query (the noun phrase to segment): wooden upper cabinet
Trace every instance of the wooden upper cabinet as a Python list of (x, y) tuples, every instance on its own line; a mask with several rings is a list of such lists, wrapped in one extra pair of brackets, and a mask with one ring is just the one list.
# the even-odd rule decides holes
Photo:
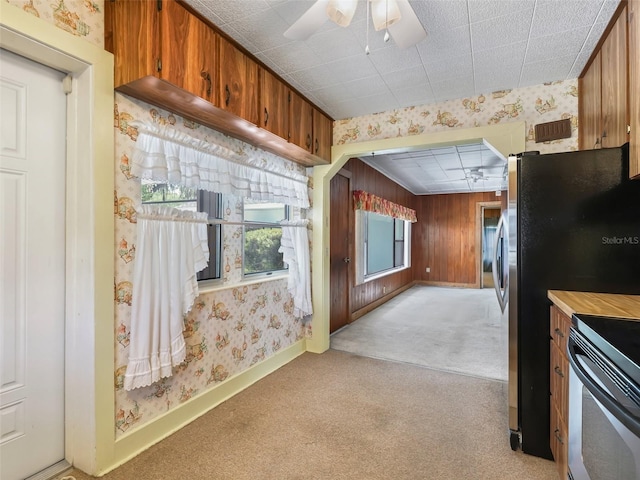
[(332, 120), (316, 109), (313, 110), (313, 133), (314, 135), (313, 154), (326, 160), (331, 161), (331, 154), (332, 138), (333, 124)]
[(628, 34), (629, 48), (628, 52), (629, 62), (629, 117), (630, 133), (629, 137), (630, 149), (630, 177), (640, 179), (640, 0), (630, 0), (628, 4)]
[(295, 92), (291, 91), (289, 105), (289, 141), (311, 153), (313, 152), (313, 113), (314, 109), (311, 104)]
[(601, 55), (599, 52), (585, 73), (583, 77), (579, 79), (579, 149), (586, 150), (600, 148), (602, 128), (601, 115)]
[(258, 105), (258, 64), (224, 38), (219, 37), (219, 60), (220, 64), (219, 73), (218, 101), (217, 106), (251, 122), (257, 125), (259, 124)]
[(161, 65), (160, 76), (165, 80), (213, 103), (216, 99), (216, 75), (218, 67), (217, 48), (217, 36), (211, 28), (175, 1), (164, 1), (160, 14), (161, 20)]
[(277, 77), (265, 69), (261, 67), (259, 71), (260, 81), (260, 104), (259, 109), (260, 121), (258, 126), (267, 130), (277, 135), (286, 140), (288, 139), (289, 114), (288, 107), (288, 96), (289, 88)]
[(627, 128), (627, 10), (624, 8), (602, 46), (601, 53), (601, 76), (602, 100), (601, 104), (602, 124), (602, 148), (621, 146), (628, 141)]
[(118, 87), (147, 76), (159, 76), (158, 68), (160, 57), (160, 14), (157, 3), (152, 1), (134, 1), (117, 0), (105, 2), (105, 49), (114, 54), (114, 64), (115, 70), (114, 87)]

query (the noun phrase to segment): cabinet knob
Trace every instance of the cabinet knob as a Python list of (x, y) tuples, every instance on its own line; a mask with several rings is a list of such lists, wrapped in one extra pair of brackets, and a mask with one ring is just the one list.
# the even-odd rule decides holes
[(564, 334), (559, 328), (555, 328), (555, 332), (559, 337), (564, 338)]
[(315, 140), (315, 153), (317, 154), (319, 150), (319, 143), (317, 137)]
[(564, 444), (564, 440), (560, 434), (559, 433), (559, 429), (556, 428), (554, 432), (554, 434), (556, 438), (560, 444)]
[(554, 372), (560, 376), (560, 377), (564, 377), (564, 373), (562, 371), (559, 366), (555, 366), (554, 368)]
[(312, 141), (311, 143), (311, 138), (310, 134), (308, 134), (306, 140), (306, 147), (309, 148), (311, 147)]
[(269, 116), (269, 114), (267, 109), (265, 106), (264, 111), (265, 116), (264, 119), (264, 125), (266, 126), (268, 122)]

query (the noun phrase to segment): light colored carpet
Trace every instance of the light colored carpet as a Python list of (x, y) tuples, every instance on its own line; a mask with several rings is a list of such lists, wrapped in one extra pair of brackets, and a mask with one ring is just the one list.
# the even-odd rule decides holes
[[(227, 401), (158, 444), (105, 476), (106, 480), (181, 480), (186, 479), (219, 480), (342, 480), (557, 480), (555, 465), (551, 462), (511, 450), (508, 442), (507, 395), (505, 382), (449, 373), (395, 362), (384, 361), (331, 350), (321, 354), (306, 353)], [(74, 470), (71, 474), (78, 480), (91, 478)]]
[(448, 288), (416, 285), (333, 334), (330, 341), (331, 348), (365, 356), (402, 362), (491, 379), (508, 380), (508, 332), (507, 317), (502, 315), (493, 289)]

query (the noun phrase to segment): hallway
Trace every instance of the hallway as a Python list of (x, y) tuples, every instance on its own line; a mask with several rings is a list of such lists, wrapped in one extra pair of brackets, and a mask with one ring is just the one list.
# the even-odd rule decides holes
[(508, 374), (508, 332), (507, 317), (502, 315), (493, 289), (450, 288), (416, 285), (376, 309), (331, 335), (331, 348), (364, 356), (419, 365), (439, 370), (455, 372), (479, 377), (506, 381)]

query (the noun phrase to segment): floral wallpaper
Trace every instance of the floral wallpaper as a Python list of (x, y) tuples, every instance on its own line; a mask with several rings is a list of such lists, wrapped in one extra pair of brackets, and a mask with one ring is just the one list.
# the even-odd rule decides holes
[(103, 10), (104, 0), (3, 0), (8, 3), (18, 7), (31, 14), (53, 24), (71, 34), (81, 37), (98, 46), (104, 46), (104, 17)]
[[(364, 116), (345, 119), (334, 122), (333, 138), (336, 145), (443, 131), (454, 128), (469, 128), (516, 121), (525, 121), (527, 134), (525, 150), (538, 150), (542, 153), (548, 153), (577, 150), (578, 146), (577, 130), (578, 102), (577, 78), (516, 89), (499, 91), (468, 98), (452, 100), (434, 104), (409, 107)], [(534, 128), (536, 124), (569, 118), (571, 122), (572, 137), (540, 144), (535, 142)]]
[[(116, 269), (114, 286), (116, 347), (114, 381), (116, 392), (115, 425), (117, 436), (156, 417), (238, 373), (311, 334), (310, 324), (305, 325), (293, 315), (293, 300), (287, 290), (287, 279), (282, 279), (252, 284), (242, 284), (242, 227), (238, 225), (223, 226), (223, 288), (199, 295), (194, 307), (186, 317), (184, 334), (187, 347), (187, 359), (173, 371), (173, 375), (153, 385), (127, 392), (123, 388), (123, 378), (127, 363), (130, 335), (133, 265), (136, 241), (136, 216), (135, 207), (140, 201), (140, 180), (130, 174), (130, 160), (132, 156), (138, 131), (128, 123), (133, 119), (170, 126), (193, 137), (237, 149), (252, 149), (267, 162), (287, 163), (302, 174), (306, 173), (303, 167), (177, 116), (168, 112), (117, 93), (114, 114), (114, 126), (116, 130), (116, 150), (114, 206), (116, 242), (115, 255)], [(223, 198), (224, 221), (237, 222), (242, 221), (242, 199), (226, 194)], [(303, 212), (297, 209), (296, 213), (299, 217)]]

